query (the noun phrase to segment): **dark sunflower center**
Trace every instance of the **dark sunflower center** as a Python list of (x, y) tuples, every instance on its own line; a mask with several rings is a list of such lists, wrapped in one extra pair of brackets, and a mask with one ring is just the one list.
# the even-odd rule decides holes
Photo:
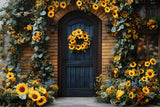
[(9, 77), (12, 77), (10, 74)]
[(147, 89), (143, 90), (146, 92), (147, 92)]
[(155, 63), (153, 59), (152, 62), (153, 63)]
[(24, 86), (23, 88), (22, 86), (20, 89), (21, 92), (24, 92), (25, 90)]
[(39, 101), (39, 102), (43, 102), (43, 101), (42, 97)]
[(52, 15), (52, 13), (49, 14)]
[(152, 73), (151, 72), (148, 73), (151, 77)]
[(35, 94), (34, 93), (32, 97), (35, 99), (37, 99), (39, 97)]
[(61, 5), (64, 6), (64, 4)]

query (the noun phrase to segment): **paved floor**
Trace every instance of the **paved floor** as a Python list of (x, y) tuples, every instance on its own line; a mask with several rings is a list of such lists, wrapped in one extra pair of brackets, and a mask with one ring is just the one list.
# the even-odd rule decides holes
[[(114, 106), (110, 104), (103, 103), (97, 102), (95, 98), (93, 97), (58, 97), (60, 98), (56, 98), (56, 104), (54, 105), (46, 106), (49, 107), (117, 107), (119, 106)], [(160, 106), (155, 106), (152, 105), (148, 106), (142, 106), (145, 107), (160, 107)]]
[(103, 103), (97, 102), (95, 98), (93, 97), (58, 97), (60, 98), (56, 98), (56, 104), (52, 106), (46, 106), (49, 107), (116, 107), (110, 104)]

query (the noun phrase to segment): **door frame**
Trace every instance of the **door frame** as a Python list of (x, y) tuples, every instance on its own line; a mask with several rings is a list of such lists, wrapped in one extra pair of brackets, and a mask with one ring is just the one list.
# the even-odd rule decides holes
[[(92, 21), (96, 21), (97, 23), (95, 24), (99, 27), (95, 27), (97, 28), (97, 31), (96, 31), (98, 38), (97, 36), (98, 41), (97, 39), (98, 44), (97, 42), (97, 47), (95, 48), (99, 48), (97, 50), (98, 58), (96, 59), (98, 59), (97, 63), (96, 67), (97, 65), (97, 69), (96, 76), (98, 76), (102, 71), (102, 22), (98, 17), (93, 14), (89, 12), (79, 11), (73, 11), (69, 13), (68, 13), (63, 17), (59, 20), (58, 25), (58, 85), (59, 87), (58, 96), (65, 96), (65, 92), (66, 93), (64, 89), (66, 86), (64, 85), (66, 85), (64, 81), (62, 81), (66, 78), (63, 76), (65, 72), (64, 71), (65, 68), (62, 68), (63, 64), (62, 57), (64, 55), (63, 52), (63, 48), (62, 44), (63, 40), (62, 41), (63, 37), (64, 36), (60, 36), (65, 32), (61, 32), (63, 31), (61, 30), (65, 28), (65, 26), (63, 26), (63, 21), (64, 23), (72, 19), (73, 18), (79, 17), (86, 18)], [(86, 16), (88, 17), (85, 17)]]

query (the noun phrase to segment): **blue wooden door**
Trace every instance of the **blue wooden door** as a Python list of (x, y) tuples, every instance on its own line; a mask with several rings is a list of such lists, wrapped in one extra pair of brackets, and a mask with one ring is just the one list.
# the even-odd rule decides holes
[[(65, 21), (62, 28), (63, 28), (63, 36), (61, 35), (63, 39), (62, 40), (62, 56), (63, 78), (63, 83), (62, 87), (64, 88), (63, 90), (65, 94), (65, 96), (93, 96), (94, 90), (94, 85), (97, 67), (97, 58), (98, 54), (97, 47), (97, 34), (96, 22), (95, 22), (88, 18), (84, 17), (76, 17), (78, 16), (74, 17), (69, 20)], [(85, 51), (87, 52), (81, 52), (77, 53), (75, 52), (71, 52), (68, 47), (68, 42), (67, 40), (68, 36), (72, 34), (72, 30), (73, 31), (77, 29), (81, 29), (89, 33), (89, 35), (92, 35), (91, 46)]]

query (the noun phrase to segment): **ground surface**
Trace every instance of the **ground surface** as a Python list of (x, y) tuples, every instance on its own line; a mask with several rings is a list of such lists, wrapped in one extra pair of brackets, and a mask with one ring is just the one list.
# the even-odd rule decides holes
[[(119, 106), (114, 106), (110, 104), (103, 103), (97, 102), (95, 98), (91, 97), (58, 97), (60, 98), (56, 98), (56, 103), (55, 105), (45, 106), (48, 107), (117, 107)], [(160, 106), (155, 106), (152, 105), (148, 106), (142, 106), (145, 107), (160, 107)]]

